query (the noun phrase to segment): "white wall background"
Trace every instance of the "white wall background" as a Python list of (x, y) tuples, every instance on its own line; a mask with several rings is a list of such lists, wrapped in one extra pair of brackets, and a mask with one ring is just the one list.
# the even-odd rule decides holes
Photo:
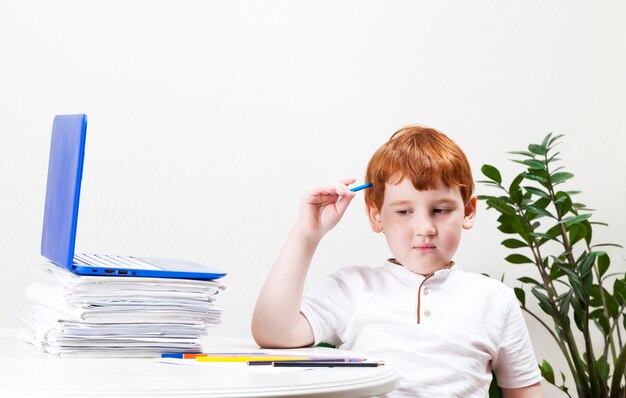
[[(567, 187), (585, 191), (579, 199), (597, 210), (596, 219), (611, 225), (595, 232), (598, 240), (626, 244), (626, 137), (626, 47), (625, 2), (538, 1), (455, 1), (4, 1), (0, 5), (0, 303), (0, 327), (18, 327), (26, 302), (22, 296), (27, 285), (36, 280), (51, 124), (54, 114), (85, 113), (90, 116), (77, 245), (78, 250), (194, 259), (226, 269), (228, 290), (221, 299), (226, 318), (219, 333), (249, 337), (249, 323), (257, 293), (293, 221), (301, 194), (312, 185), (354, 175), (360, 183), (369, 157), (397, 128), (415, 122), (445, 131), (465, 149), (478, 180), (482, 163), (497, 165), (508, 179), (519, 171), (505, 152), (522, 149), (551, 132), (567, 134), (561, 146), (563, 164), (577, 176)], [(389, 254), (382, 237), (369, 232), (362, 202), (356, 200), (340, 225), (321, 244), (310, 273), (310, 285), (331, 270), (344, 265), (380, 265)], [(505, 263), (493, 211), (480, 211), (475, 229), (466, 233), (455, 260), (465, 269), (500, 276), (512, 287), (524, 268)], [(548, 336), (533, 319), (527, 319), (539, 358), (557, 355)], [(624, 251), (614, 251), (613, 264), (622, 271), (626, 266)], [(478, 184), (478, 194), (491, 192)]]

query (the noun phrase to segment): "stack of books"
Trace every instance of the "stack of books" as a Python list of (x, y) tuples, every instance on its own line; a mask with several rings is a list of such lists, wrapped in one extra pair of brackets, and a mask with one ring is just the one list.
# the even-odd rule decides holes
[(42, 279), (28, 287), (26, 295), (30, 305), (23, 319), (28, 328), (21, 338), (39, 346), (45, 351), (60, 356), (104, 356), (135, 357), (159, 356), (163, 352), (201, 352), (203, 340), (221, 321), (222, 310), (215, 306), (218, 295), (225, 287), (217, 281), (205, 280), (110, 276), (79, 276), (48, 262), (44, 266)]

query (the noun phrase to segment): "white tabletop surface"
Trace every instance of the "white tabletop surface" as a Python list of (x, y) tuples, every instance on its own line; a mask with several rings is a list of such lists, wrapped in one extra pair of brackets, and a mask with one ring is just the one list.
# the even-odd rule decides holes
[[(99, 358), (61, 358), (41, 352), (35, 347), (18, 340), (18, 329), (0, 329), (0, 396), (8, 397), (179, 397), (364, 397), (379, 395), (396, 389), (398, 381), (397, 371), (388, 365), (372, 368), (341, 368), (285, 369), (263, 367), (257, 370), (242, 366), (234, 368), (222, 367), (188, 366), (163, 363), (157, 359)], [(250, 352), (260, 349), (250, 340), (219, 337), (212, 337), (207, 340), (205, 351), (218, 352)]]

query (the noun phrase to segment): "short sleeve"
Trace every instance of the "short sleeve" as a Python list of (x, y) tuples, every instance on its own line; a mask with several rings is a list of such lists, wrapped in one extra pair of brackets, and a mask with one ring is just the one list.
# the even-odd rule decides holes
[(317, 285), (304, 295), (301, 306), (301, 312), (307, 319), (312, 328), (315, 339), (315, 345), (321, 342), (325, 342), (339, 346), (342, 342), (340, 336), (345, 329), (347, 323), (352, 310), (354, 300), (351, 299), (352, 293), (347, 282), (345, 273), (337, 271), (328, 275)]
[(529, 335), (521, 310), (513, 293), (510, 289), (507, 289), (507, 297), (499, 349), (496, 357), (492, 361), (492, 369), (495, 373), (497, 377), (498, 385), (503, 388), (519, 388), (528, 386), (537, 383), (542, 379)]

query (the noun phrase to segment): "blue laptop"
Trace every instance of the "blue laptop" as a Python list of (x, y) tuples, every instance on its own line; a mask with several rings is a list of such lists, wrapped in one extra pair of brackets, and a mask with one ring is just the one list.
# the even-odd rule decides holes
[(185, 260), (158, 259), (141, 257), (92, 254), (78, 254), (74, 253), (77, 225), (80, 193), (84, 159), (87, 123), (86, 115), (57, 115), (53, 123), (47, 183), (41, 249), (41, 254), (53, 263), (78, 275), (119, 276), (177, 278), (211, 280), (220, 278), (226, 275), (223, 271)]

